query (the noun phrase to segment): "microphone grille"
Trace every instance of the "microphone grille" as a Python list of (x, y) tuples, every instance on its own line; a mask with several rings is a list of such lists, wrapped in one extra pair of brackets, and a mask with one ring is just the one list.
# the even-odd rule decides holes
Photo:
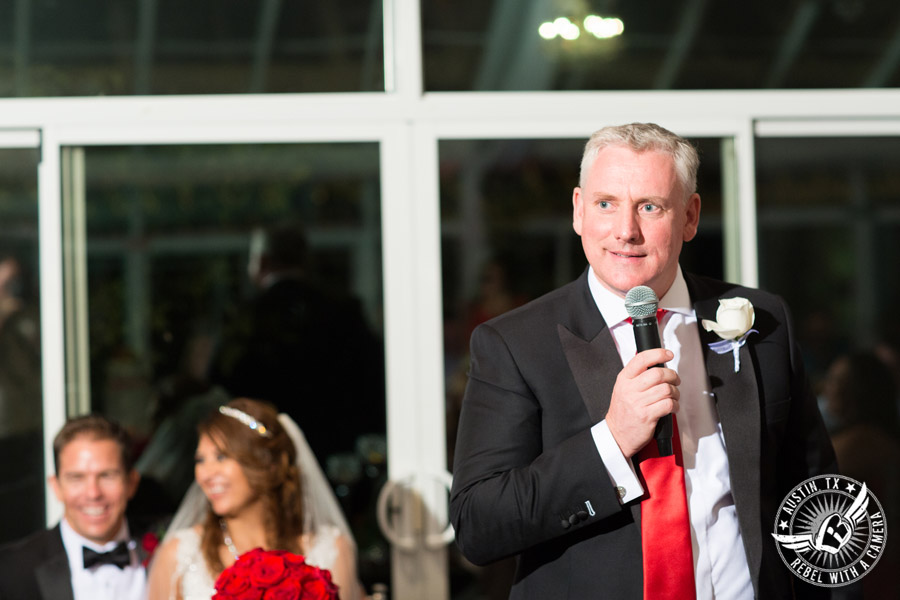
[(632, 319), (644, 318), (656, 314), (658, 306), (658, 299), (654, 291), (649, 286), (637, 286), (630, 289), (627, 293), (625, 299), (625, 305), (626, 311)]

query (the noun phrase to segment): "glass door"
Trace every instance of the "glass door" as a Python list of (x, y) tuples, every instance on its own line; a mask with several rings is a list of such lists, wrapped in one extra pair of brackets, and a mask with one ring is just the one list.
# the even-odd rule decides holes
[[(865, 483), (878, 500), (885, 515), (900, 515), (900, 343), (900, 315), (895, 307), (900, 303), (900, 280), (897, 275), (900, 258), (900, 123), (896, 120), (819, 123), (813, 132), (808, 122), (762, 122), (757, 125), (756, 158), (759, 195), (759, 268), (761, 284), (784, 297), (797, 315), (796, 328), (804, 353), (803, 359), (831, 437), (842, 474)], [(864, 598), (882, 598), (894, 592), (900, 551), (890, 548), (862, 581)]]
[(0, 543), (12, 541), (44, 526), (44, 458), (42, 438), (43, 408), (42, 400), (41, 323), (41, 293), (38, 194), (38, 166), (40, 162), (40, 134), (34, 130), (0, 130), (0, 457), (0, 511), (17, 517), (0, 521)]
[[(303, 429), (349, 519), (359, 548), (361, 578), (369, 590), (390, 582), (390, 549), (375, 520), (376, 495), (386, 478), (386, 441), (380, 163), (378, 142), (332, 143), (94, 145), (61, 147), (67, 414), (97, 411), (118, 419), (138, 440), (141, 486), (128, 508), (133, 517), (151, 521), (171, 515), (193, 478), (194, 427), (209, 409), (240, 395), (268, 400), (293, 417)], [(262, 248), (276, 268), (261, 270)]]

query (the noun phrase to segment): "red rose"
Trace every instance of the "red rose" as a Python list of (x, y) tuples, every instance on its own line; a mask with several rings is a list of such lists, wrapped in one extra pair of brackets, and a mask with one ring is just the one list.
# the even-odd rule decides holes
[(160, 543), (160, 539), (156, 534), (152, 532), (148, 532), (142, 536), (141, 545), (144, 552), (148, 554), (152, 554), (156, 549)]
[(236, 564), (224, 570), (217, 580), (215, 586), (216, 590), (230, 597), (241, 593), (250, 588), (250, 582), (248, 577), (240, 572), (240, 569), (233, 568), (238, 565)]
[(285, 578), (276, 585), (266, 589), (263, 596), (263, 600), (298, 600), (300, 593), (300, 582), (296, 579)]
[(141, 549), (142, 547), (144, 557), (142, 561), (142, 565), (147, 568), (153, 555), (160, 543), (160, 538), (156, 533), (148, 532), (142, 536), (141, 543)]
[(239, 563), (246, 568), (252, 567), (258, 560), (267, 555), (267, 552), (261, 548), (257, 547), (241, 555), (235, 564)]
[(298, 600), (316, 600), (324, 598), (331, 598), (330, 594), (331, 590), (327, 587), (327, 583), (320, 579), (313, 580), (309, 579), (304, 582), (301, 595), (300, 595)]
[(314, 600), (327, 599), (329, 600), (338, 598), (338, 589), (332, 582), (330, 572), (311, 566), (307, 566), (303, 576), (302, 587), (302, 592), (298, 600)]
[(284, 562), (293, 569), (302, 565), (306, 564), (305, 558), (304, 556), (286, 552), (283, 556)]
[(254, 583), (260, 587), (266, 588), (274, 585), (281, 581), (284, 577), (286, 572), (286, 566), (282, 557), (271, 553), (259, 558), (253, 566), (251, 576)]
[(235, 594), (227, 594), (218, 592), (213, 596), (212, 600), (261, 600), (263, 591), (256, 588), (249, 587), (242, 592)]

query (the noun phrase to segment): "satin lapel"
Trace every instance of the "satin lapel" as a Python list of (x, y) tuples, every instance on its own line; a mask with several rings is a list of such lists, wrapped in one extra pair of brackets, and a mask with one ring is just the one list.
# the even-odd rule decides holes
[(622, 366), (614, 342), (590, 292), (587, 278), (590, 272), (586, 269), (578, 280), (569, 285), (564, 314), (564, 321), (557, 324), (558, 335), (572, 374), (592, 422), (596, 423), (605, 418), (616, 376)]
[(71, 582), (71, 573), (69, 568), (67, 556), (64, 551), (38, 567), (35, 572), (38, 584), (43, 600), (75, 600)]
[(571, 371), (593, 424), (605, 418), (617, 374), (622, 368), (621, 360), (609, 332), (605, 326), (592, 340), (584, 340), (561, 324), (557, 327), (560, 340)]
[[(574, 380), (593, 424), (604, 419), (607, 414), (616, 378), (623, 366), (614, 341), (590, 294), (586, 278), (581, 277), (583, 293), (577, 288), (571, 307), (572, 323), (568, 326), (564, 324), (558, 324), (557, 328), (560, 341)], [(640, 502), (632, 502), (629, 507), (634, 523), (640, 528)]]
[[(715, 320), (719, 297), (703, 296), (703, 290), (696, 290), (688, 279), (690, 291), (698, 321), (698, 326), (710, 383), (710, 390), (714, 395), (725, 441), (732, 491), (743, 536), (752, 578), (755, 582), (758, 576), (762, 550), (762, 541), (759, 535), (760, 511), (759, 499), (760, 487), (760, 430), (761, 424), (756, 362), (752, 348), (752, 336), (739, 352), (740, 360), (738, 373), (734, 373), (734, 358), (732, 353), (717, 354), (708, 345), (721, 340), (715, 333), (705, 331), (701, 324), (703, 319)], [(731, 297), (726, 292), (722, 297)]]

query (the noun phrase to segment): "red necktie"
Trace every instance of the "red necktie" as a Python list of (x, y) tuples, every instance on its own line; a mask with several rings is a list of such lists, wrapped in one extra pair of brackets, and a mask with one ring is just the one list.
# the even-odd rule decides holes
[[(656, 440), (652, 439), (637, 455), (640, 472), (644, 481), (645, 494), (641, 504), (641, 527), (644, 585), (644, 598), (650, 600), (680, 600), (696, 597), (691, 540), (685, 485), (682, 453), (676, 418), (673, 413), (673, 456), (660, 457)], [(660, 308), (657, 312), (657, 320), (661, 320), (668, 310)]]
[(677, 423), (673, 414), (673, 456), (659, 457), (656, 440), (652, 439), (638, 454), (640, 472), (645, 484), (645, 496), (641, 503), (641, 530), (644, 580), (644, 598), (655, 600), (667, 599), (678, 600), (695, 597), (695, 589), (691, 539), (686, 497), (682, 453)]
[[(662, 319), (669, 311), (668, 309), (658, 308), (656, 312), (657, 320), (659, 323)], [(629, 324), (633, 324), (633, 320), (631, 315), (624, 320)]]

